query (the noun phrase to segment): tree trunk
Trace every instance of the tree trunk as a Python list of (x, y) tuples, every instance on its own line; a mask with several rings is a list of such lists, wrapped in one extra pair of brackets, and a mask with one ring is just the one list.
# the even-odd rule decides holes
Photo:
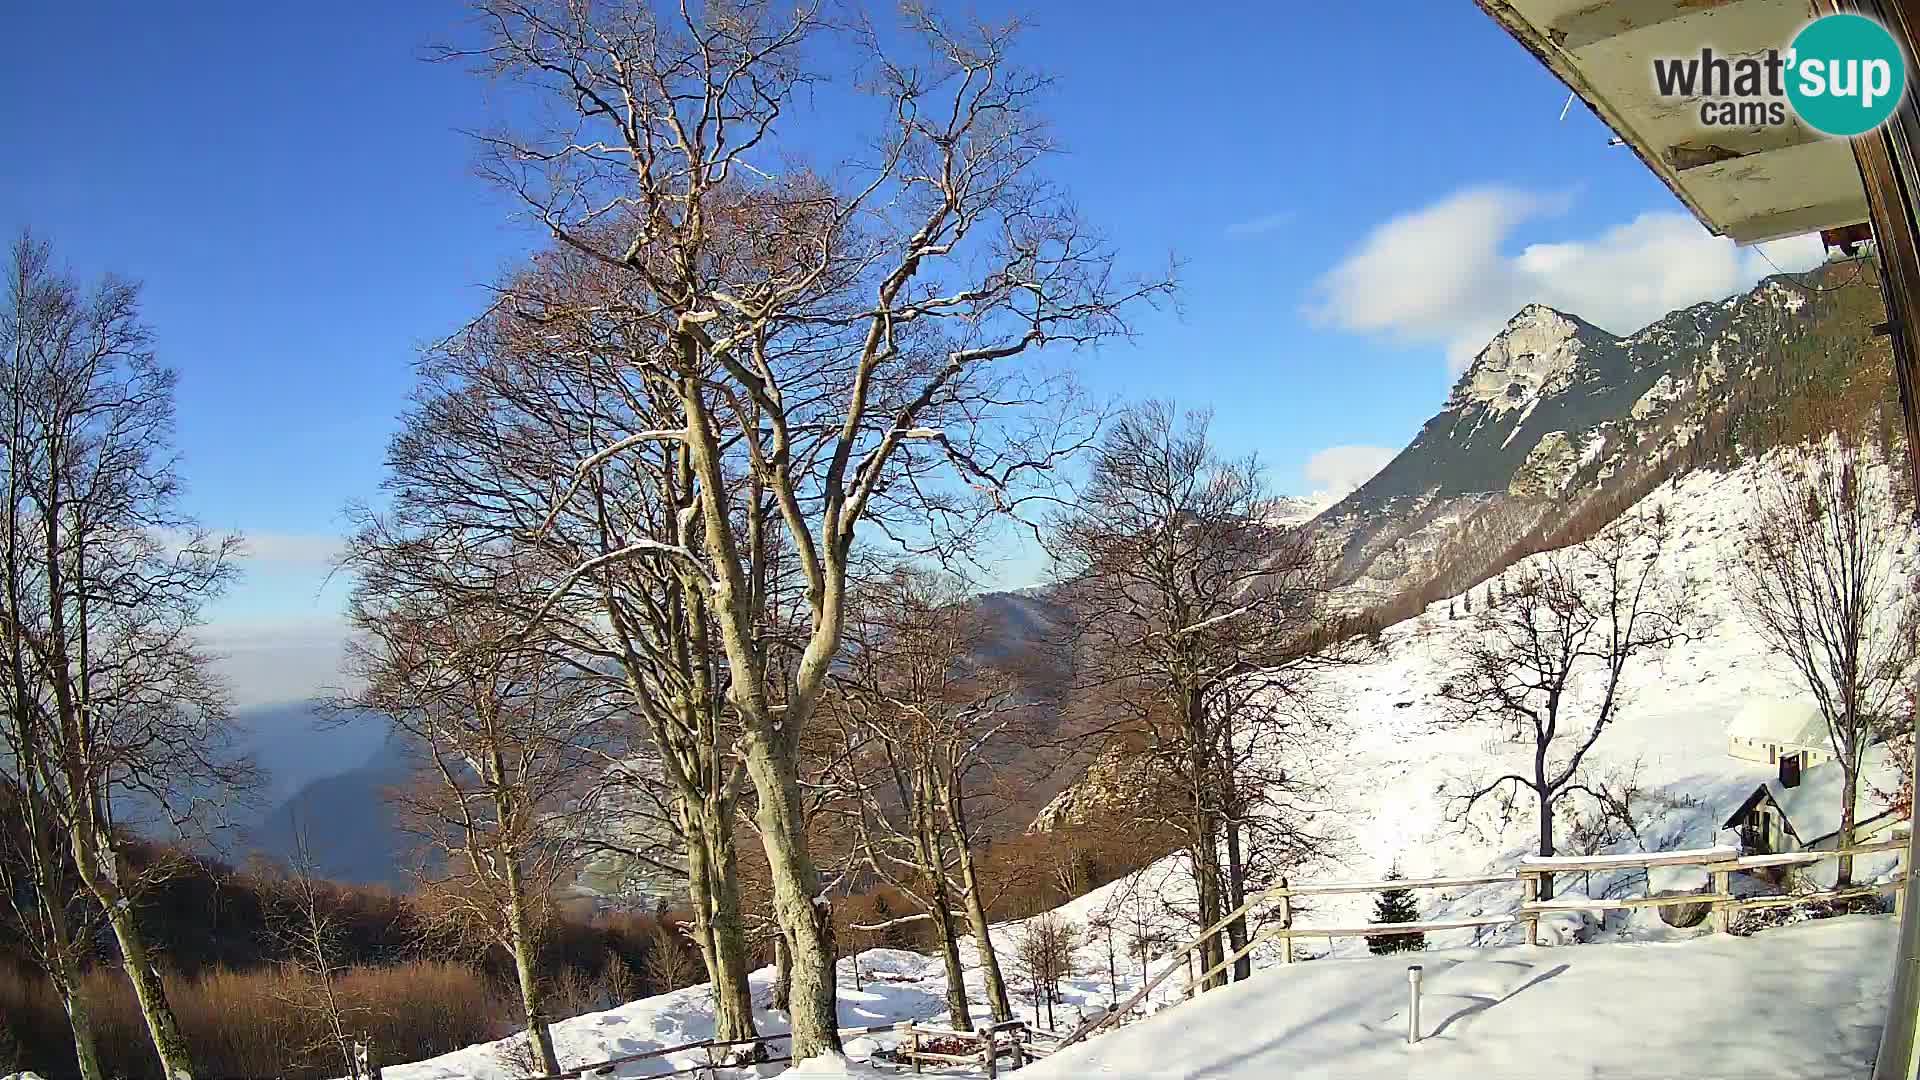
[(536, 969), (535, 942), (530, 930), (516, 862), (510, 855), (505, 860), (507, 870), (509, 931), (529, 1043), (533, 1047), (544, 1076), (555, 1076), (560, 1070), (545, 1012)]
[(117, 853), (97, 837), (88, 836), (86, 825), (76, 822), (70, 831), (75, 857), (83, 882), (105, 911), (120, 951), (124, 969), (136, 997), (164, 1075), (171, 1080), (192, 1080), (193, 1070), (190, 1053), (142, 935), (130, 900), (118, 885)]
[(1013, 1019), (1006, 985), (993, 943), (979, 883), (970, 849), (963, 841), (957, 844), (959, 864), (966, 893), (967, 915), (984, 976), (989, 1007), (996, 1022), (1004, 1022)]
[(172, 1080), (191, 1080), (193, 1072), (189, 1050), (167, 998), (164, 987), (130, 908), (120, 906), (117, 901), (108, 906), (107, 914), (122, 956), (123, 966), (133, 989), (163, 1071)]
[[(1840, 829), (1837, 838), (1837, 847), (1843, 849), (1852, 846), (1857, 816), (1857, 766), (1843, 761), (1843, 784)], [(1853, 860), (1850, 855), (1839, 858), (1836, 873), (1836, 888), (1846, 888), (1851, 884)]]
[[(765, 692), (766, 667), (755, 643), (755, 624), (765, 613), (757, 608), (732, 529), (721, 450), (708, 413), (705, 388), (689, 374), (678, 388), (686, 413), (687, 446), (694, 473), (699, 477), (706, 551), (718, 574), (710, 596), (733, 681), (729, 692), (748, 729), (744, 759), (757, 796), (756, 818), (769, 865), (775, 917), (791, 951), (790, 1017), (792, 1058), (796, 1062), (841, 1049), (837, 1026), (836, 978), (829, 904), (810, 853), (798, 771), (797, 733), (806, 723), (813, 699), (795, 693), (777, 720)], [(841, 638), (844, 562), (822, 569), (824, 595), (816, 597), (816, 625), (795, 677), (817, 695)], [(697, 368), (700, 346), (693, 332), (681, 330), (673, 338), (689, 372)]]
[(56, 968), (53, 980), (61, 996), (73, 1038), (79, 1080), (105, 1080), (99, 1062), (90, 1006), (78, 966), (73, 957), (71, 943), (66, 940), (65, 918), (61, 918), (54, 931), (61, 940), (55, 943), (53, 961)]
[(769, 1007), (776, 1011), (788, 1012), (790, 1004), (791, 978), (791, 949), (787, 942), (785, 934), (776, 927), (774, 941), (776, 976)]
[[(1555, 853), (1555, 819), (1552, 799), (1542, 796), (1539, 800), (1539, 821), (1538, 854), (1543, 858), (1552, 857)], [(1540, 874), (1539, 899), (1543, 901), (1553, 899), (1553, 874)]]
[(960, 958), (951, 899), (945, 874), (946, 856), (943, 830), (938, 826), (933, 793), (923, 782), (916, 793), (917, 804), (913, 811), (916, 855), (927, 878), (927, 907), (939, 937), (947, 984), (946, 998), (951, 1024), (957, 1031), (972, 1031), (973, 1027)]
[(715, 1012), (715, 1040), (726, 1042), (750, 1039), (756, 1036), (748, 972), (747, 950), (731, 815), (708, 803), (695, 808), (683, 799), (682, 810), (688, 848), (689, 894), (693, 910), (695, 934), (707, 974)]
[[(1246, 902), (1246, 875), (1240, 837), (1240, 827), (1235, 823), (1230, 821), (1225, 824), (1227, 854), (1226, 893), (1225, 901), (1230, 910), (1240, 909)], [(1229, 945), (1233, 952), (1238, 952), (1248, 944), (1248, 927), (1245, 915), (1240, 913), (1227, 927)], [(1251, 955), (1245, 955), (1235, 961), (1232, 970), (1234, 981), (1243, 981), (1251, 976)]]
[(948, 901), (944, 889), (936, 888), (933, 892), (933, 918), (941, 940), (941, 949), (947, 982), (946, 1001), (951, 1024), (957, 1031), (969, 1031), (973, 1029), (954, 923), (949, 911), (939, 909)]
[(749, 739), (747, 765), (758, 795), (757, 818), (772, 880), (775, 914), (791, 949), (791, 977), (789, 1011), (792, 1035), (792, 1057), (798, 1061), (841, 1048), (837, 1027), (837, 1005), (830, 909), (808, 847), (800, 789), (793, 755), (777, 752), (764, 738)]
[[(1192, 853), (1196, 880), (1199, 922), (1203, 930), (1218, 924), (1223, 913), (1216, 838), (1209, 819), (1202, 828), (1202, 842), (1196, 845)], [(1220, 934), (1215, 932), (1200, 943), (1200, 970), (1207, 973), (1219, 965), (1225, 955)], [(1227, 984), (1226, 971), (1214, 971), (1204, 979), (1203, 988), (1209, 990)]]

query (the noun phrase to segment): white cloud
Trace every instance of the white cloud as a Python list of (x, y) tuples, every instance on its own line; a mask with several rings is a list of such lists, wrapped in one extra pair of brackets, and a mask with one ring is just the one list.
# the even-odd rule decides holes
[(1314, 453), (1303, 466), (1302, 473), (1313, 498), (1330, 504), (1356, 489), (1381, 470), (1399, 451), (1384, 447), (1359, 445), (1341, 445), (1326, 448)]
[(308, 567), (329, 567), (335, 562), (342, 548), (341, 538), (334, 535), (261, 531), (243, 533), (248, 563)]
[(215, 656), (215, 665), (227, 680), (236, 706), (244, 707), (304, 700), (354, 681), (341, 670), (342, 652), (350, 630), (342, 619), (331, 615), (304, 617), (292, 616), (255, 619), (218, 619), (199, 629), (199, 639)]
[(1226, 235), (1235, 237), (1260, 235), (1278, 230), (1292, 223), (1297, 215), (1291, 210), (1269, 213), (1250, 219), (1229, 224), (1225, 229)]
[(1376, 226), (1355, 250), (1319, 280), (1309, 314), (1324, 323), (1409, 344), (1443, 346), (1453, 371), (1461, 371), (1521, 306), (1534, 301), (1574, 314), (1615, 333), (1628, 334), (1672, 310), (1741, 291), (1769, 273), (1807, 271), (1822, 260), (1818, 237), (1803, 236), (1746, 249), (1708, 233), (1690, 216), (1677, 212), (1650, 212), (1587, 237), (1528, 244), (1513, 252), (1508, 242), (1518, 227), (1565, 211), (1570, 196), (1497, 187), (1468, 189)]

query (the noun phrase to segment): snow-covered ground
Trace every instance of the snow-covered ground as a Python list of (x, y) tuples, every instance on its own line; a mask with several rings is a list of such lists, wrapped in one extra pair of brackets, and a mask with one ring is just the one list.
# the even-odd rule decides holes
[(1540, 1078), (1625, 1076), (1711, 1078), (1860, 1076), (1871, 1063), (1884, 1013), (1896, 927), (1890, 917), (1853, 916), (1781, 928), (1746, 938), (1722, 937), (1675, 943), (1616, 943), (1568, 948), (1451, 949), (1412, 958), (1423, 966), (1422, 1040), (1408, 1046), (1408, 956), (1338, 959), (1269, 970), (1171, 1011), (1087, 1041), (1021, 1071), (1022, 1080), (1215, 1078), (1320, 1077)]
[[(713, 1006), (705, 983), (552, 1024), (556, 1053), (564, 1069), (624, 1056), (713, 1038)], [(905, 1020), (927, 1020), (939, 1024), (944, 1014), (944, 978), (939, 960), (903, 950), (874, 949), (860, 955), (860, 989), (856, 989), (851, 957), (842, 961), (839, 974), (839, 1015), (842, 1028), (866, 1027)], [(520, 1035), (497, 1042), (477, 1045), (421, 1062), (384, 1068), (385, 1080), (512, 1080), (526, 1073), (515, 1068), (514, 1055)], [(613, 1074), (621, 1078), (651, 1076), (708, 1063), (706, 1051), (696, 1050), (630, 1063)], [(755, 1006), (764, 1006), (770, 998), (775, 970), (769, 967), (751, 974)], [(761, 1034), (781, 1033), (790, 1029), (784, 1014), (757, 1007), (756, 1022)], [(872, 1039), (849, 1039), (845, 1050), (855, 1060), (866, 1058), (880, 1043)]]
[[(1405, 958), (1369, 958), (1360, 939), (1298, 943), (1295, 955), (1322, 960), (1274, 970), (1045, 1063), (1043, 1076), (1346, 1075), (1826, 1075), (1854, 1072), (1879, 1026), (1893, 920), (1852, 917), (1735, 938), (1666, 927), (1649, 908), (1600, 916), (1566, 912), (1541, 922), (1547, 943), (1603, 942), (1575, 949), (1465, 949), (1520, 941), (1519, 929), (1429, 934), (1429, 1041), (1404, 1048)], [(1445, 793), (1473, 775), (1528, 768), (1532, 745), (1505, 741), (1493, 725), (1456, 723), (1438, 697), (1475, 622), (1442, 600), (1418, 618), (1388, 629), (1368, 660), (1327, 674), (1323, 691), (1337, 726), (1287, 766), (1314, 771), (1326, 786), (1313, 828), (1336, 839), (1331, 856), (1294, 874), (1297, 882), (1379, 879), (1393, 865), (1409, 877), (1472, 875), (1507, 868), (1532, 851), (1534, 820), (1524, 801), (1509, 822), (1488, 810), (1453, 821)], [(1729, 473), (1696, 472), (1653, 494), (1641, 509), (1665, 505), (1675, 526), (1670, 568), (1697, 581), (1702, 615), (1694, 638), (1627, 670), (1624, 705), (1589, 759), (1597, 776), (1639, 771), (1638, 834), (1609, 845), (1611, 851), (1712, 846), (1719, 826), (1774, 769), (1730, 757), (1725, 725), (1751, 699), (1796, 696), (1792, 673), (1766, 651), (1738, 616), (1722, 568), (1764, 465), (1752, 464)], [(1134, 938), (1151, 934), (1154, 972), (1195, 930), (1183, 910), (1193, 895), (1185, 861), (1176, 856), (1070, 902), (1054, 913), (1085, 934), (1053, 1026), (1065, 1030), (1138, 987), (1142, 969)], [(710, 1037), (713, 1022), (705, 987), (695, 987), (554, 1025), (563, 1067)], [(944, 1024), (944, 977), (936, 960), (878, 949), (862, 955), (859, 991), (850, 958), (840, 964), (841, 1023), (849, 1028), (912, 1018)], [(514, 1072), (496, 1043), (385, 1071), (389, 1080), (507, 1080)], [(1424, 920), (1476, 917), (1510, 911), (1521, 897), (1511, 884), (1416, 893)], [(1367, 923), (1371, 896), (1321, 897), (1296, 907), (1296, 926)], [(1646, 892), (1642, 871), (1560, 875), (1561, 892)], [(705, 1062), (700, 1051), (626, 1066), (616, 1076), (646, 1076)], [(1891, 872), (1891, 855), (1858, 860), (1855, 878), (1870, 880)], [(996, 927), (1003, 958), (1014, 952), (1025, 924)], [(1148, 1012), (1179, 1000), (1177, 977), (1158, 990)], [(856, 1062), (890, 1039), (851, 1041)], [(1920, 567), (1911, 541), (1898, 551), (1906, 574)], [(755, 999), (765, 1002), (773, 972), (754, 974)], [(762, 1032), (785, 1030), (784, 1016), (761, 1013)], [(1590, 701), (1590, 686), (1577, 688), (1572, 716)], [(984, 1000), (977, 972), (969, 970), (970, 997)], [(1034, 1018), (1023, 987), (1015, 986), (1022, 1016)]]
[[(1532, 742), (1508, 742), (1494, 724), (1461, 724), (1438, 696), (1458, 666), (1460, 641), (1477, 631), (1462, 602), (1439, 601), (1420, 617), (1385, 630), (1379, 652), (1367, 662), (1330, 674), (1325, 688), (1338, 724), (1310, 762), (1327, 786), (1316, 828), (1338, 838), (1335, 856), (1297, 875), (1304, 880), (1377, 880), (1393, 865), (1408, 877), (1468, 875), (1509, 866), (1532, 851), (1535, 826), (1527, 792), (1507, 823), (1487, 804), (1466, 822), (1452, 820), (1453, 803), (1445, 796), (1471, 777), (1531, 771)], [(1636, 770), (1643, 796), (1636, 810), (1638, 837), (1624, 837), (1607, 851), (1711, 847), (1720, 826), (1776, 768), (1730, 757), (1725, 724), (1752, 699), (1803, 696), (1786, 662), (1769, 654), (1738, 613), (1723, 568), (1760, 478), (1773, 461), (1724, 472), (1695, 471), (1648, 497), (1638, 510), (1664, 506), (1674, 524), (1669, 570), (1691, 576), (1698, 590), (1699, 618), (1694, 639), (1635, 662), (1623, 676), (1624, 703), (1588, 760), (1593, 775), (1619, 777)], [(1517, 890), (1508, 885), (1418, 893), (1425, 919), (1447, 919), (1497, 913), (1518, 903)], [(1607, 917), (1569, 915), (1543, 931), (1584, 940), (1670, 935), (1650, 909)], [(1297, 924), (1351, 926), (1368, 920), (1371, 896), (1318, 898)], [(1648, 882), (1639, 872), (1561, 880), (1561, 888), (1641, 892)], [(1578, 727), (1599, 688), (1592, 681), (1578, 687), (1568, 714)], [(1871, 877), (1891, 868), (1890, 856), (1860, 861), (1855, 877)], [(1471, 943), (1475, 930), (1434, 936), (1435, 945)], [(1911, 541), (1897, 553), (1908, 574), (1920, 566)], [(1335, 942), (1335, 955), (1365, 950), (1362, 941)], [(1510, 582), (1527, 570), (1525, 560), (1502, 575)], [(1475, 602), (1484, 602), (1488, 585), (1472, 590)]]

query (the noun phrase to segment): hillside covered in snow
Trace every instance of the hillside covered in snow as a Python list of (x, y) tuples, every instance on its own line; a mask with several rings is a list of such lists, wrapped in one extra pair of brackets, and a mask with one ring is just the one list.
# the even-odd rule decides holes
[[(1212, 1062), (1221, 1075), (1326, 1074), (1418, 1061), (1446, 1077), (1534, 1062), (1599, 1067), (1609, 1040), (1566, 1049), (1571, 1032), (1633, 1027), (1649, 1041), (1616, 1048), (1619, 1067), (1692, 1045), (1725, 1076), (1788, 1052), (1835, 1063), (1869, 1054), (1878, 1019), (1866, 1015), (1884, 991), (1892, 920), (1860, 917), (1737, 938), (1664, 925), (1651, 909), (1601, 914), (1562, 913), (1542, 921), (1545, 944), (1594, 943), (1570, 952), (1471, 948), (1522, 945), (1519, 927), (1429, 933), (1431, 1043), (1404, 1047), (1404, 957), (1370, 959), (1360, 938), (1296, 943), (1296, 959), (1320, 961), (1279, 970), (1275, 948), (1257, 950), (1256, 978), (1036, 1065), (1035, 1076), (1183, 1074)], [(1320, 782), (1310, 825), (1329, 839), (1326, 856), (1297, 870), (1296, 883), (1378, 879), (1391, 868), (1411, 877), (1472, 875), (1504, 869), (1531, 852), (1534, 819), (1524, 801), (1509, 816), (1485, 807), (1463, 818), (1450, 795), (1466, 778), (1522, 767), (1533, 750), (1490, 725), (1462, 721), (1439, 697), (1475, 624), (1460, 596), (1383, 632), (1359, 661), (1326, 674), (1318, 689), (1333, 723), (1292, 763)], [(1596, 744), (1589, 767), (1597, 778), (1632, 779), (1631, 832), (1585, 848), (1563, 841), (1563, 855), (1711, 846), (1728, 816), (1778, 769), (1731, 755), (1726, 725), (1743, 707), (1797, 696), (1791, 672), (1765, 651), (1736, 610), (1722, 571), (1737, 524), (1777, 455), (1727, 472), (1698, 470), (1660, 488), (1636, 509), (1668, 513), (1674, 530), (1668, 571), (1693, 578), (1700, 603), (1690, 638), (1627, 670), (1619, 717)], [(1176, 855), (1085, 895), (1040, 918), (1072, 927), (1080, 944), (1052, 1024), (1063, 1029), (1127, 996), (1192, 934), (1188, 862)], [(554, 1025), (562, 1060), (586, 1063), (706, 1038), (713, 1028), (705, 987), (694, 987)], [(848, 1027), (943, 1018), (945, 978), (936, 958), (875, 949), (840, 961), (841, 1022)], [(507, 1080), (511, 1040), (385, 1071), (389, 1080)], [(1422, 919), (1470, 918), (1512, 911), (1520, 895), (1508, 884), (1420, 892)], [(1756, 1004), (1812, 997), (1833, 1006), (1817, 1041), (1793, 1025), (1730, 1032), (1724, 1025)], [(1562, 894), (1624, 895), (1704, 883), (1616, 871), (1563, 877)], [(1296, 902), (1295, 926), (1365, 924), (1372, 897), (1352, 894)], [(704, 1050), (623, 1065), (617, 1076), (645, 1076), (702, 1064)], [(1002, 955), (1015, 956), (1032, 920), (996, 926)], [(1857, 880), (1885, 879), (1893, 858), (1873, 855), (1856, 865)], [(1614, 992), (1628, 980), (1644, 980), (1657, 965), (1660, 989), (1643, 996)], [(1023, 1018), (1046, 1020), (1016, 973), (1015, 996)], [(848, 1054), (862, 1059), (893, 1041), (885, 1035), (852, 1040)], [(1175, 977), (1146, 1003), (1149, 1013), (1181, 1001)], [(1213, 1048), (1200, 1058), (1166, 1051), (1200, 1039)], [(772, 970), (754, 974), (756, 1003), (766, 1004)], [(1904, 573), (1920, 566), (1911, 543), (1897, 551)], [(784, 1017), (762, 1009), (761, 1031), (783, 1030)], [(984, 1001), (979, 971), (968, 968), (970, 998)], [(1575, 710), (1591, 704), (1592, 685), (1575, 685)], [(1260, 1039), (1243, 1038), (1258, 1013)]]
[[(1360, 660), (1322, 675), (1316, 694), (1328, 726), (1295, 753), (1287, 765), (1310, 774), (1320, 788), (1302, 826), (1326, 838), (1327, 856), (1298, 870), (1296, 882), (1377, 880), (1395, 868), (1406, 877), (1457, 877), (1504, 869), (1533, 851), (1536, 823), (1527, 791), (1507, 815), (1487, 801), (1464, 817), (1455, 796), (1474, 778), (1529, 770), (1534, 740), (1515, 741), (1495, 723), (1464, 720), (1440, 692), (1460, 672), (1462, 645), (1480, 630), (1469, 604), (1526, 576), (1533, 563), (1524, 560), (1468, 595), (1437, 601), (1415, 618), (1385, 629)], [(1560, 855), (1712, 846), (1727, 820), (1778, 767), (1732, 756), (1726, 727), (1744, 707), (1805, 697), (1786, 661), (1769, 653), (1737, 610), (1724, 570), (1735, 534), (1759, 482), (1783, 460), (1776, 454), (1729, 471), (1697, 470), (1657, 489), (1635, 511), (1666, 510), (1673, 530), (1667, 572), (1692, 579), (1698, 605), (1688, 639), (1634, 661), (1623, 674), (1618, 714), (1596, 742), (1584, 768), (1595, 780), (1632, 788), (1632, 833), (1589, 850), (1573, 845), (1563, 816)], [(1068, 905), (1072, 917), (1083, 920), (1111, 904), (1123, 926), (1134, 921), (1130, 904), (1170, 909), (1156, 919), (1167, 934), (1194, 931), (1180, 909), (1191, 891), (1184, 859), (1175, 856)], [(1599, 916), (1561, 915), (1550, 933), (1559, 941), (1672, 936), (1650, 910)], [(1472, 918), (1510, 910), (1520, 898), (1510, 886), (1483, 886), (1421, 893), (1423, 919)], [(1372, 915), (1370, 896), (1321, 897), (1295, 911), (1296, 925), (1360, 925)], [(1573, 882), (1568, 886), (1595, 896), (1645, 892), (1645, 875), (1635, 871)], [(1435, 945), (1519, 936), (1511, 930), (1457, 930), (1429, 936)], [(1590, 679), (1572, 687), (1569, 716), (1592, 708), (1599, 684)], [(1920, 566), (1911, 540), (1897, 552), (1903, 578)], [(1366, 951), (1358, 938), (1333, 943), (1337, 956)], [(1864, 859), (1857, 878), (1891, 865)], [(1295, 948), (1317, 956), (1327, 948), (1318, 942)], [(1084, 805), (1103, 801), (1082, 790)]]

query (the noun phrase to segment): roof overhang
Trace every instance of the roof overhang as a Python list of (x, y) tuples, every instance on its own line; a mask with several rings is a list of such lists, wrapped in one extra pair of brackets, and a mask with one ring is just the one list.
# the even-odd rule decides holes
[(1850, 142), (1825, 136), (1802, 125), (1789, 109), (1787, 124), (1775, 127), (1707, 127), (1700, 121), (1701, 98), (1666, 99), (1656, 93), (1652, 62), (1655, 58), (1697, 56), (1706, 45), (1720, 55), (1735, 56), (1786, 47), (1813, 15), (1809, 0), (1490, 0), (1475, 2), (1550, 69), (1629, 145), (1709, 230), (1746, 244), (1867, 221), (1870, 211)]

